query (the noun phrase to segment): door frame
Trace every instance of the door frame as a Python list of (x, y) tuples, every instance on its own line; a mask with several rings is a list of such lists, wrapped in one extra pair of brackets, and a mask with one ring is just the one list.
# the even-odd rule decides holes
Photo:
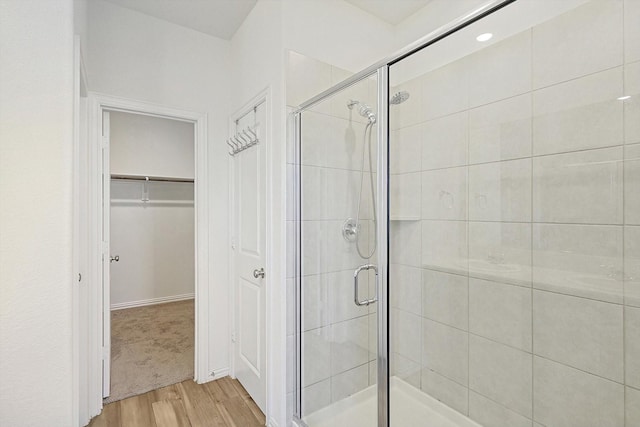
[[(272, 139), (271, 118), (271, 88), (268, 86), (229, 116), (229, 136), (232, 136), (236, 118), (239, 119), (259, 105), (265, 105), (265, 120), (264, 127), (265, 141), (261, 141), (264, 145), (264, 152), (266, 169), (265, 174), (267, 181), (265, 189), (265, 261), (266, 274), (264, 280), (264, 287), (266, 294), (265, 318), (266, 328), (264, 348), (265, 348), (266, 402), (266, 420), (270, 420), (270, 413), (274, 410), (270, 403), (271, 372), (270, 367), (271, 356), (276, 354), (276, 349), (271, 347), (273, 342), (270, 337), (274, 322), (271, 306), (271, 302), (275, 295), (273, 275), (269, 273), (274, 271), (274, 261), (271, 246), (273, 240), (272, 215), (273, 199), (271, 195), (271, 180), (272, 166), (270, 161), (272, 149), (271, 144)], [(235, 338), (237, 330), (237, 315), (236, 308), (237, 284), (236, 252), (233, 248), (236, 228), (235, 214), (235, 160), (234, 156), (229, 156), (229, 231), (229, 246), (231, 255), (229, 259), (229, 276), (231, 283), (229, 297), (229, 325), (231, 326), (229, 364), (230, 362), (230, 377), (235, 378), (235, 364), (238, 348)]]
[(210, 185), (208, 179), (209, 160), (208, 155), (208, 118), (206, 113), (190, 111), (93, 92), (89, 92), (88, 122), (89, 134), (89, 161), (87, 178), (89, 189), (89, 236), (85, 236), (89, 243), (90, 255), (88, 276), (90, 289), (88, 304), (93, 315), (89, 321), (90, 336), (88, 370), (90, 377), (89, 399), (98, 414), (102, 408), (102, 360), (105, 351), (101, 337), (108, 331), (110, 321), (107, 313), (103, 313), (105, 297), (110, 289), (102, 289), (102, 267), (103, 245), (100, 232), (103, 222), (102, 195), (102, 131), (104, 111), (115, 111), (132, 113), (188, 122), (194, 124), (194, 156), (195, 176), (194, 189), (195, 239), (195, 325), (194, 380), (200, 384), (214, 379), (209, 368), (209, 296), (211, 290), (209, 260), (209, 226), (210, 216), (209, 199)]

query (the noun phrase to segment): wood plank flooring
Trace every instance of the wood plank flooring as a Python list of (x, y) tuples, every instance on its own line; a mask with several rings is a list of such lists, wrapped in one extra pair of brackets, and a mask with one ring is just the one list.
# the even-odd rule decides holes
[(190, 380), (105, 405), (102, 413), (90, 422), (89, 427), (260, 427), (266, 424), (264, 415), (239, 382), (228, 377), (200, 385)]

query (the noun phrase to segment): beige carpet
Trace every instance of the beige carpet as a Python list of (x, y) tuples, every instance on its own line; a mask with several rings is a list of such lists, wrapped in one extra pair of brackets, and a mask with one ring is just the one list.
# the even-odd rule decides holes
[(170, 303), (112, 311), (111, 318), (111, 394), (104, 402), (109, 403), (193, 378), (194, 372), (194, 300)]

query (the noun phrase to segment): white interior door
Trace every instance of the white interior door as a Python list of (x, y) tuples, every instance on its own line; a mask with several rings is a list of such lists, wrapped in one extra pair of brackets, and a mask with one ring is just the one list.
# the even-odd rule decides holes
[(234, 363), (235, 375), (264, 413), (266, 409), (266, 315), (266, 288), (269, 272), (265, 271), (266, 229), (266, 159), (265, 104), (263, 103), (255, 111), (248, 114), (239, 121), (237, 127), (239, 131), (255, 124), (259, 143), (239, 153), (234, 156), (234, 207), (233, 211), (235, 228), (233, 237), (235, 276), (235, 329), (232, 338), (235, 342)]
[(102, 119), (103, 123), (102, 130), (102, 147), (101, 151), (102, 157), (102, 278), (103, 334), (102, 338), (103, 360), (103, 398), (109, 397), (110, 391), (110, 295), (110, 246), (109, 242), (110, 230), (110, 173), (109, 150), (109, 134), (110, 120), (109, 111), (104, 111)]

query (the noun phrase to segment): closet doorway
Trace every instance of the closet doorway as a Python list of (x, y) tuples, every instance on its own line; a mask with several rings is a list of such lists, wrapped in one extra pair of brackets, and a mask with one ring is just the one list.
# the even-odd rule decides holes
[[(111, 251), (110, 216), (111, 212), (110, 119), (115, 112), (187, 123), (193, 128), (193, 138), (191, 142), (193, 165), (193, 183), (186, 183), (193, 187), (193, 259), (191, 266), (194, 272), (193, 276), (194, 312), (193, 316), (194, 328), (193, 381), (202, 383), (225, 376), (229, 373), (223, 369), (215, 369), (210, 358), (210, 335), (218, 332), (227, 325), (210, 325), (209, 318), (216, 315), (209, 309), (215, 288), (210, 279), (211, 266), (209, 229), (210, 217), (209, 195), (210, 191), (209, 179), (208, 118), (207, 114), (96, 93), (89, 93), (89, 127), (90, 132), (87, 157), (88, 171), (86, 178), (88, 189), (87, 205), (88, 215), (87, 239), (90, 259), (87, 276), (88, 294), (87, 299), (81, 303), (90, 307), (88, 343), (79, 343), (88, 347), (88, 383), (90, 404), (98, 410), (105, 404), (103, 398), (111, 396), (111, 279), (112, 265), (124, 265), (124, 255)], [(143, 181), (147, 182), (146, 177), (162, 177), (164, 172), (128, 172), (122, 175), (132, 175), (137, 178), (144, 174)], [(146, 192), (151, 202), (153, 190), (149, 181)], [(140, 204), (145, 191), (144, 185), (137, 196)], [(111, 256), (119, 255), (119, 261), (111, 262)], [(149, 156), (149, 151), (144, 151), (138, 157)]]
[(194, 153), (195, 123), (135, 113), (109, 110), (103, 112), (104, 135), (108, 152), (103, 156), (104, 170), (109, 172), (109, 179), (103, 182), (104, 209), (103, 238), (109, 242), (109, 257), (105, 257), (104, 278), (108, 283), (109, 315), (110, 337), (109, 358), (105, 358), (105, 365), (109, 365), (103, 393), (107, 403), (194, 378), (195, 280), (195, 225), (194, 192), (195, 170)]

